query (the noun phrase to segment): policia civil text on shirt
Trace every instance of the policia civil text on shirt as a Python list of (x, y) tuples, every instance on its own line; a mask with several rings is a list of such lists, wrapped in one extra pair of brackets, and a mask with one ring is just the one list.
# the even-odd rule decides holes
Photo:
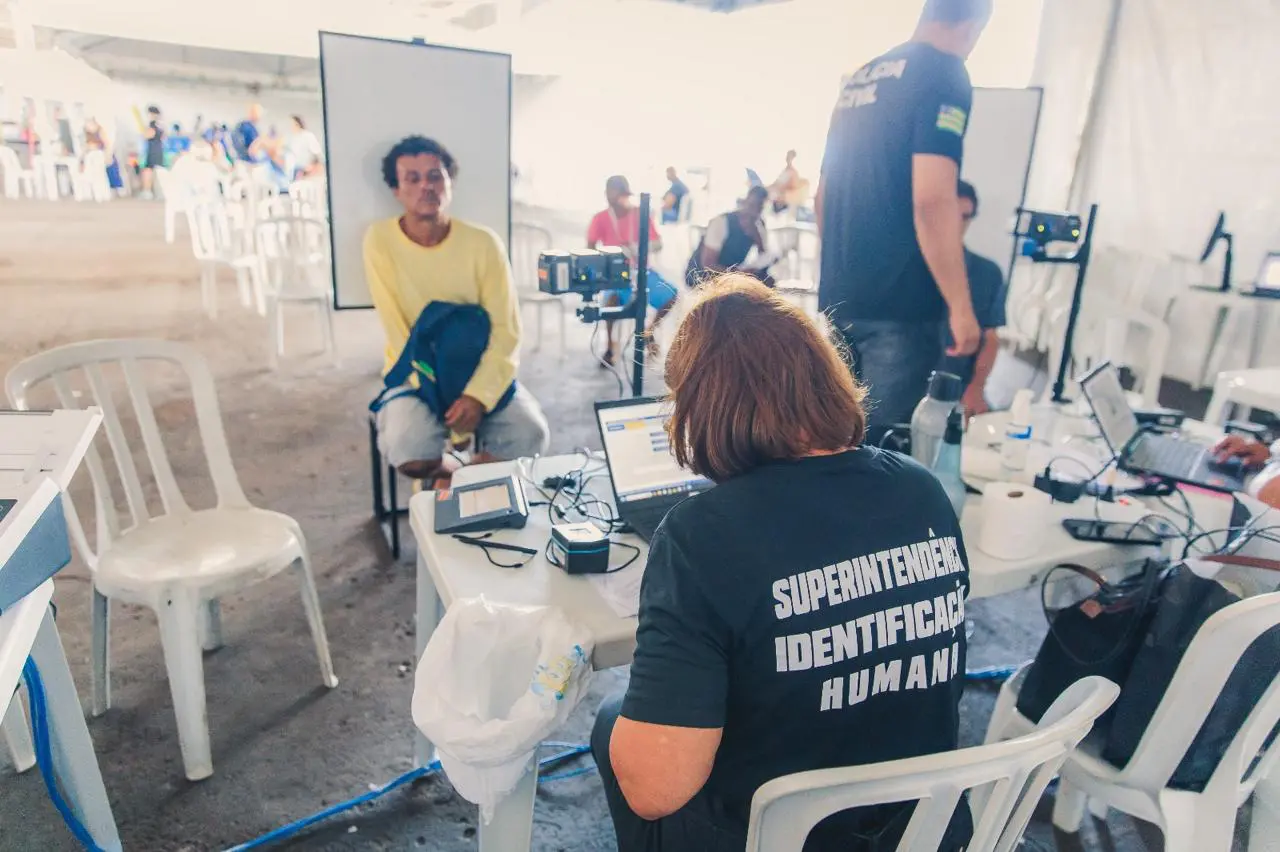
[(857, 372), (870, 394), (868, 437), (875, 444), (889, 425), (908, 420), (942, 354), (941, 324), (948, 319), (955, 342), (951, 354), (967, 355), (977, 350), (980, 336), (967, 282), (957, 187), (972, 101), (972, 88), (964, 63), (991, 14), (991, 0), (927, 0), (913, 39), (864, 65), (846, 79), (831, 119), (816, 205), (822, 245), (819, 303), (841, 330), (854, 353)]
[[(746, 275), (732, 274), (704, 284), (676, 334), (664, 368), (674, 404), (668, 428), (677, 461), (718, 484), (673, 508), (654, 534), (641, 592), (634, 662), (625, 697), (605, 702), (598, 714), (592, 740), (621, 852), (742, 852), (752, 797), (764, 782), (795, 772), (866, 764), (955, 749), (965, 661), (964, 602), (970, 581), (960, 526), (940, 483), (925, 468), (898, 454), (863, 445), (863, 391), (824, 332), (800, 309)], [(915, 803), (842, 811), (816, 824), (803, 852), (858, 852), (895, 846)], [(939, 849), (956, 851), (968, 840), (972, 816), (963, 800)]]

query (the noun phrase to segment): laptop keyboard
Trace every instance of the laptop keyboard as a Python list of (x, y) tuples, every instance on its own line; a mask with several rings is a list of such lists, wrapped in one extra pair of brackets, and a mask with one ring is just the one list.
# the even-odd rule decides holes
[(1129, 465), (1158, 473), (1181, 474), (1188, 474), (1195, 470), (1202, 458), (1206, 447), (1198, 443), (1165, 438), (1153, 440), (1147, 439), (1140, 442), (1134, 448), (1129, 460)]

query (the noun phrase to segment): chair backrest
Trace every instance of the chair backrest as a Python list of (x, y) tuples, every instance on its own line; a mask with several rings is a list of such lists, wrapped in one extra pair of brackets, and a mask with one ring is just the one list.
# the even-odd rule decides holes
[(293, 216), (328, 219), (326, 182), (323, 178), (305, 178), (291, 183), (288, 194), (293, 206)]
[(1258, 407), (1273, 411), (1280, 410), (1280, 368), (1256, 368), (1251, 369), (1220, 372), (1215, 379), (1213, 393), (1204, 418), (1205, 422), (1215, 426), (1223, 426), (1232, 414), (1232, 408), (1236, 403), (1251, 407)]
[[(151, 340), (103, 340), (74, 343), (37, 354), (15, 365), (5, 378), (5, 389), (11, 405), (20, 410), (28, 409), (31, 389), (50, 383), (62, 408), (101, 407), (109, 452), (127, 507), (127, 517), (122, 516), (97, 443), (89, 448), (84, 461), (92, 479), (96, 520), (96, 548), (90, 546), (74, 507), (66, 500), (70, 532), (88, 566), (96, 567), (98, 556), (121, 534), (153, 517), (147, 502), (144, 481), (107, 376), (108, 369), (119, 368), (154, 484), (165, 515), (191, 512), (175, 480), (142, 373), (148, 362), (165, 362), (180, 367), (188, 384), (204, 453), (219, 507), (249, 506), (235, 473), (221, 418), (213, 377), (204, 359), (191, 347), (175, 342)], [(86, 384), (87, 393), (78, 389)]]
[(530, 293), (538, 291), (538, 258), (541, 253), (552, 248), (553, 239), (550, 231), (542, 227), (523, 223), (513, 223), (511, 227), (511, 246), (510, 250), (514, 283), (518, 292)]
[(106, 167), (105, 160), (105, 155), (103, 151), (98, 149), (94, 149), (85, 154), (82, 161), (82, 169), (86, 174), (95, 173), (100, 170), (104, 171)]
[(234, 209), (220, 199), (203, 199), (193, 204), (184, 211), (187, 218), (194, 256), (201, 261), (230, 259), (240, 254), (239, 228), (232, 215)]
[[(1156, 793), (1164, 788), (1195, 738), (1241, 656), (1263, 632), (1280, 624), (1280, 591), (1247, 598), (1216, 612), (1197, 631), (1133, 755), (1121, 773), (1120, 783)], [(1206, 787), (1206, 792), (1243, 789), (1244, 794), (1252, 790), (1258, 779), (1266, 777), (1280, 751), (1272, 748), (1254, 765), (1272, 730), (1280, 720), (1280, 678), (1275, 679), (1236, 734)]]
[(746, 852), (794, 852), (801, 849), (810, 830), (825, 817), (845, 809), (916, 800), (912, 816), (897, 847), (897, 852), (936, 852), (963, 793), (970, 790), (969, 805), (973, 814), (974, 834), (967, 852), (1011, 852), (1016, 846), (1042, 794), (1071, 750), (1086, 736), (1096, 719), (1114, 702), (1120, 688), (1106, 679), (1092, 677), (1076, 682), (1053, 703), (1034, 732), (1016, 739), (945, 753), (863, 766), (802, 772), (772, 780), (759, 788), (752, 800)]
[(329, 228), (322, 219), (286, 216), (269, 219), (257, 224), (255, 246), (266, 273), (266, 291), (284, 299), (325, 299), (331, 294)]
[(0, 169), (9, 174), (11, 169), (14, 176), (23, 170), (16, 152), (6, 144), (0, 143)]

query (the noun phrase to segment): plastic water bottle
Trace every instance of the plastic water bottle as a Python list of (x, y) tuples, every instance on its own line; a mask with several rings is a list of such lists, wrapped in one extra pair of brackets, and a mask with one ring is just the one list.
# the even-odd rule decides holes
[(948, 417), (961, 397), (963, 390), (963, 384), (959, 376), (936, 370), (930, 377), (927, 394), (916, 407), (911, 418), (911, 439), (912, 457), (925, 466), (933, 465), (941, 441), (947, 428)]
[(961, 407), (955, 406), (948, 416), (944, 433), (932, 465), (932, 471), (944, 488), (958, 519), (961, 515), (967, 494), (961, 474), (961, 446), (963, 438), (964, 411)]
[(1033, 434), (1031, 406), (1033, 395), (1030, 389), (1020, 389), (1015, 394), (1010, 411), (1010, 419), (1006, 426), (1004, 438), (1001, 445), (1001, 461), (1004, 468), (1010, 471), (1022, 471), (1026, 466), (1029, 448)]

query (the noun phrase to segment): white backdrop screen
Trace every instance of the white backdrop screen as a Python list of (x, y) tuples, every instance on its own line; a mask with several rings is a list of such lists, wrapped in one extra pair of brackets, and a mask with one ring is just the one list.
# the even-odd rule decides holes
[(969, 228), (965, 243), (971, 250), (995, 261), (1007, 274), (1014, 246), (1012, 230), (1015, 209), (1023, 204), (1041, 104), (1042, 89), (975, 88), (972, 112), (965, 140), (962, 178), (975, 186), (979, 199), (979, 214)]
[(440, 141), (458, 160), (459, 174), (454, 183), (453, 213), (458, 217), (490, 228), (507, 241), (510, 227), (511, 57), (505, 54), (321, 32), (320, 57), (330, 207), (335, 304), (339, 309), (372, 307), (363, 269), (362, 240), (369, 223), (403, 211), (382, 178), (381, 161), (392, 146), (406, 135), (419, 134)]

